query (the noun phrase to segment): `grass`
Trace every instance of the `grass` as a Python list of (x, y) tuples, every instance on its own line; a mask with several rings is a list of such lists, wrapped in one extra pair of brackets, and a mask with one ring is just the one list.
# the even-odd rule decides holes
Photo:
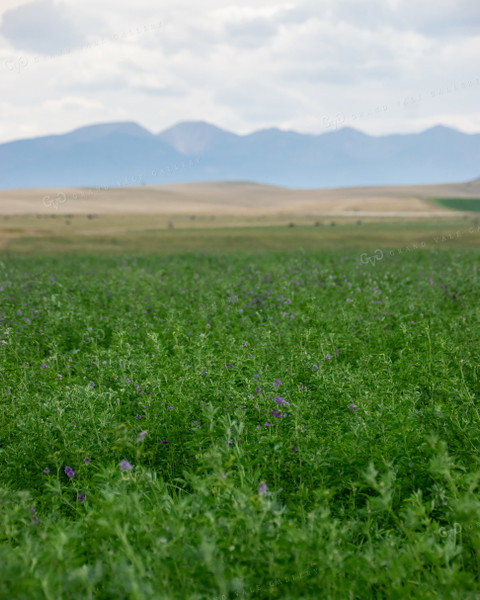
[(439, 238), (432, 248), (401, 248), (371, 263), (361, 264), (358, 250), (205, 253), (29, 256), (5, 255), (0, 265), (1, 322), (0, 439), (0, 598), (64, 599), (365, 598), (479, 598), (480, 534), (479, 310), (478, 249), (455, 249)]
[(6, 253), (31, 255), (36, 254), (46, 255), (98, 253), (107, 254), (139, 253), (176, 254), (187, 252), (219, 253), (288, 251), (320, 251), (347, 248), (363, 251), (367, 248), (383, 248), (387, 249), (417, 245), (433, 249), (448, 240), (448, 247), (478, 247), (480, 243), (480, 228), (477, 220), (464, 219), (410, 222), (395, 221), (369, 222), (346, 220), (311, 221), (309, 224), (288, 218), (282, 226), (274, 223), (246, 225), (243, 220), (230, 220), (229, 227), (219, 221), (215, 227), (209, 222), (202, 224), (199, 220), (194, 227), (187, 227), (188, 223), (182, 222), (171, 229), (153, 218), (149, 224), (144, 216), (138, 219), (101, 216), (91, 220), (79, 217), (72, 228), (66, 227), (60, 219), (50, 219), (48, 226), (37, 227), (34, 216), (26, 217), (13, 217), (0, 223), (0, 248)]
[(476, 212), (480, 212), (480, 198), (431, 198), (432, 201), (441, 206), (445, 208), (452, 209), (458, 211)]

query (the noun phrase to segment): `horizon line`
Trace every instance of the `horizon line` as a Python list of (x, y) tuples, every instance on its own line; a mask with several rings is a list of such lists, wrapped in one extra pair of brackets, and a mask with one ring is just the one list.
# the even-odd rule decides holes
[(190, 120), (178, 121), (156, 133), (147, 128), (135, 121), (126, 120), (124, 121), (104, 121), (96, 122), (84, 125), (59, 133), (47, 133), (29, 137), (12, 139), (4, 141), (0, 141), (0, 146), (6, 144), (45, 138), (46, 137), (58, 137), (71, 134), (86, 128), (113, 125), (123, 125), (128, 124), (137, 126), (144, 130), (152, 136), (157, 137), (163, 133), (180, 125), (189, 124), (203, 124), (220, 130), (223, 132), (235, 135), (239, 137), (246, 137), (257, 133), (274, 130), (284, 133), (292, 133), (305, 136), (311, 136), (315, 137), (339, 132), (343, 130), (349, 130), (354, 131), (366, 136), (376, 138), (388, 137), (394, 135), (420, 135), (436, 128), (447, 129), (465, 135), (478, 135), (480, 132), (466, 132), (454, 127), (440, 123), (431, 126), (421, 130), (404, 132), (393, 132), (379, 135), (368, 133), (358, 128), (347, 125), (340, 127), (336, 126), (317, 133), (304, 132), (292, 129), (283, 129), (277, 126), (267, 127), (255, 129), (247, 133), (239, 133), (219, 126), (211, 122), (203, 120)]

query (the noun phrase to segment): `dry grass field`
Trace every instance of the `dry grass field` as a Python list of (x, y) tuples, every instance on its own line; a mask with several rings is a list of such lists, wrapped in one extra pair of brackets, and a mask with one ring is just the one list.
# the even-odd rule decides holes
[(299, 190), (247, 182), (212, 182), (150, 186), (107, 188), (46, 189), (0, 190), (0, 215), (48, 214), (155, 215), (201, 216), (272, 217), (283, 215), (336, 216), (384, 216), (402, 214), (417, 216), (427, 215), (444, 216), (447, 212), (427, 199), (433, 197), (480, 198), (480, 179), (472, 182), (440, 185), (361, 187), (329, 189)]
[(403, 213), (414, 216), (431, 215), (445, 215), (446, 211), (428, 200), (433, 197), (478, 198), (480, 194), (480, 180), (465, 183), (434, 185), (361, 187), (309, 190), (298, 190), (247, 182), (213, 182), (131, 187), (104, 188), (40, 189), (10, 190), (0, 191), (0, 215), (48, 214), (75, 215), (88, 214), (115, 215), (179, 215), (254, 217), (287, 215), (292, 216), (308, 215), (313, 216), (385, 216)]
[[(475, 199), (480, 197), (480, 179), (472, 182), (440, 185), (367, 187), (309, 190), (297, 190), (246, 182), (215, 182), (115, 188), (35, 189), (0, 191), (0, 250), (10, 252), (119, 251), (148, 251), (155, 252), (235, 250), (243, 249), (268, 250), (305, 248), (316, 249), (335, 247), (364, 247), (370, 244), (386, 244), (401, 245), (442, 234), (448, 228), (468, 231), (475, 213), (453, 210), (433, 200), (437, 198)], [(478, 236), (462, 235), (464, 245), (476, 245)]]

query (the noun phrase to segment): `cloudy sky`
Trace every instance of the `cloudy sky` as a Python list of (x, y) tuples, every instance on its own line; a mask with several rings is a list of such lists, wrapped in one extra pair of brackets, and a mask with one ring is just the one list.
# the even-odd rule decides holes
[(348, 125), (374, 135), (419, 131), (440, 123), (467, 132), (480, 132), (480, 2), (476, 0), (280, 0), (245, 0), (241, 3), (212, 0), (192, 1), (132, 0), (0, 0), (0, 142), (66, 131), (91, 123), (134, 120), (155, 133), (183, 120), (204, 120), (240, 134), (262, 128), (275, 127), (309, 133), (320, 133)]

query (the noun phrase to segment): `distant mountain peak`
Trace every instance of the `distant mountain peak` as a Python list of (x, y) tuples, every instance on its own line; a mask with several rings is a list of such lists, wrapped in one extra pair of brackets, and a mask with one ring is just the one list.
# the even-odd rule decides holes
[(159, 135), (166, 132), (174, 130), (197, 130), (208, 131), (227, 132), (227, 131), (214, 124), (204, 121), (201, 120), (197, 121), (183, 121), (179, 122), (168, 128), (162, 131)]
[[(63, 187), (109, 185), (155, 184), (175, 182), (224, 181), (251, 181), (297, 188), (318, 188), (453, 182), (466, 181), (478, 176), (480, 157), (480, 134), (466, 134), (441, 125), (419, 133), (372, 136), (352, 127), (329, 129), (319, 134), (306, 134), (274, 127), (240, 135), (204, 121), (186, 121), (178, 123), (156, 135), (134, 122), (119, 122), (103, 123), (82, 127), (63, 135), (54, 135), (0, 144), (0, 189), (35, 187)], [(248, 184), (238, 184), (248, 193)], [(473, 182), (469, 189), (473, 192), (477, 184)]]
[(336, 135), (340, 137), (347, 138), (361, 138), (372, 137), (360, 130), (350, 126), (346, 126), (344, 127), (340, 127), (331, 131), (329, 130), (324, 133), (319, 135)]
[(183, 121), (159, 133), (158, 136), (161, 140), (167, 143), (180, 153), (196, 155), (201, 153), (213, 144), (223, 141), (238, 138), (236, 134), (222, 129), (215, 125), (202, 121)]
[(422, 132), (424, 134), (428, 133), (441, 134), (449, 134), (466, 135), (454, 128), (439, 124), (438, 124), (427, 129)]
[(76, 129), (68, 133), (67, 135), (74, 136), (83, 141), (88, 141), (116, 133), (139, 137), (151, 137), (154, 135), (146, 129), (134, 122), (127, 121), (125, 122), (118, 122), (102, 123), (85, 126)]

